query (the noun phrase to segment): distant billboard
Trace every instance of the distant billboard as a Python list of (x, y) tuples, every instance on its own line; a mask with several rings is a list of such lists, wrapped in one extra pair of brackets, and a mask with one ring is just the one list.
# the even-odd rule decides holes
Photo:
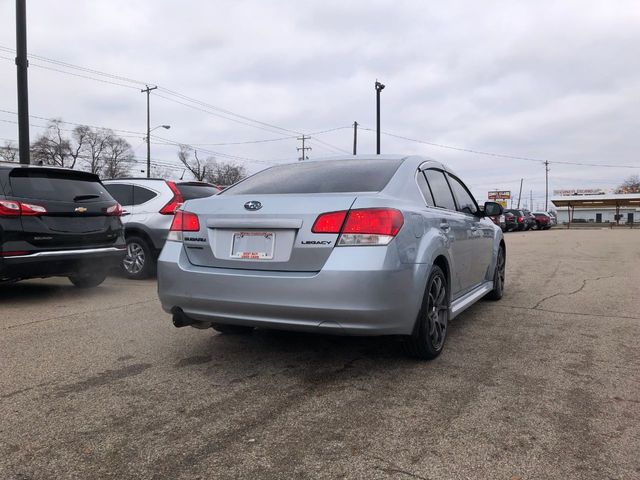
[[(488, 199), (493, 200), (506, 200), (511, 199), (511, 192), (509, 191), (489, 191), (488, 194)], [(506, 206), (506, 202), (504, 202), (505, 204)]]
[(601, 188), (588, 188), (586, 189), (566, 189), (554, 190), (553, 193), (554, 196), (566, 196), (587, 195), (602, 195), (606, 194), (606, 190)]

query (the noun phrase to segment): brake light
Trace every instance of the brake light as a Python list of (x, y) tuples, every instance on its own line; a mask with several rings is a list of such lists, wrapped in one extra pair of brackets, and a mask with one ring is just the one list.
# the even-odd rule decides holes
[(357, 209), (346, 211), (330, 212), (322, 214), (316, 219), (312, 228), (312, 233), (340, 233), (337, 246), (386, 245), (397, 235), (404, 223), (404, 218), (399, 210), (387, 208), (372, 208), (368, 209)]
[(105, 214), (108, 216), (121, 216), (123, 215), (123, 211), (121, 205), (117, 203), (105, 209)]
[(159, 211), (160, 214), (167, 215), (171, 215), (175, 213), (177, 209), (184, 203), (184, 199), (174, 182), (166, 181), (167, 184), (173, 193), (172, 199)]
[(522, 223), (524, 219), (522, 218), (524, 217), (520, 216), (518, 218), (518, 223)]
[(168, 236), (168, 240), (177, 241), (182, 242), (182, 232), (196, 232), (200, 230), (200, 226), (198, 217), (196, 214), (179, 210), (175, 212)]
[(317, 218), (311, 230), (314, 233), (340, 233), (348, 211), (338, 211), (336, 212), (330, 212), (322, 214)]
[(47, 213), (46, 208), (40, 205), (31, 204), (13, 201), (0, 200), (0, 217), (36, 216), (42, 215)]

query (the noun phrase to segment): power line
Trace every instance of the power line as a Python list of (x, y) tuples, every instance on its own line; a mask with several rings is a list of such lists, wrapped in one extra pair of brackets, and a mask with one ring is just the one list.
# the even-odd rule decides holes
[[(627, 168), (640, 169), (640, 166), (604, 164), (594, 164), (577, 162), (561, 161), (556, 161), (532, 158), (513, 155), (482, 151), (436, 143), (412, 138), (383, 131), (381, 133), (388, 136), (431, 146), (453, 150), (495, 157), (504, 158), (541, 163), (548, 161), (549, 163), (571, 165), (600, 167), (619, 168)], [(374, 132), (373, 129), (361, 127), (362, 130)]]

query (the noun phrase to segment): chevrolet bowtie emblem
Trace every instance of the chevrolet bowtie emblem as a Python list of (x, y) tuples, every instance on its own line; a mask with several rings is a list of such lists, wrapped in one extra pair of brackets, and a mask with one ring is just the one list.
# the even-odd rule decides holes
[(87, 212), (87, 208), (83, 207), (76, 207), (75, 210), (75, 212), (79, 213), (83, 213)]

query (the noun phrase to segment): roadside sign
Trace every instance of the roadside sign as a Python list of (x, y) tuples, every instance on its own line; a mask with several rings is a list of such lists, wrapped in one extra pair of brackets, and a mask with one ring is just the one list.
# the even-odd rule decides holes
[[(511, 192), (509, 191), (499, 191), (495, 190), (497, 191), (489, 191), (488, 194), (488, 199), (493, 200), (506, 200), (511, 199)], [(500, 203), (502, 202), (498, 202), (496, 203)], [(504, 202), (505, 204), (506, 206), (506, 202)]]

